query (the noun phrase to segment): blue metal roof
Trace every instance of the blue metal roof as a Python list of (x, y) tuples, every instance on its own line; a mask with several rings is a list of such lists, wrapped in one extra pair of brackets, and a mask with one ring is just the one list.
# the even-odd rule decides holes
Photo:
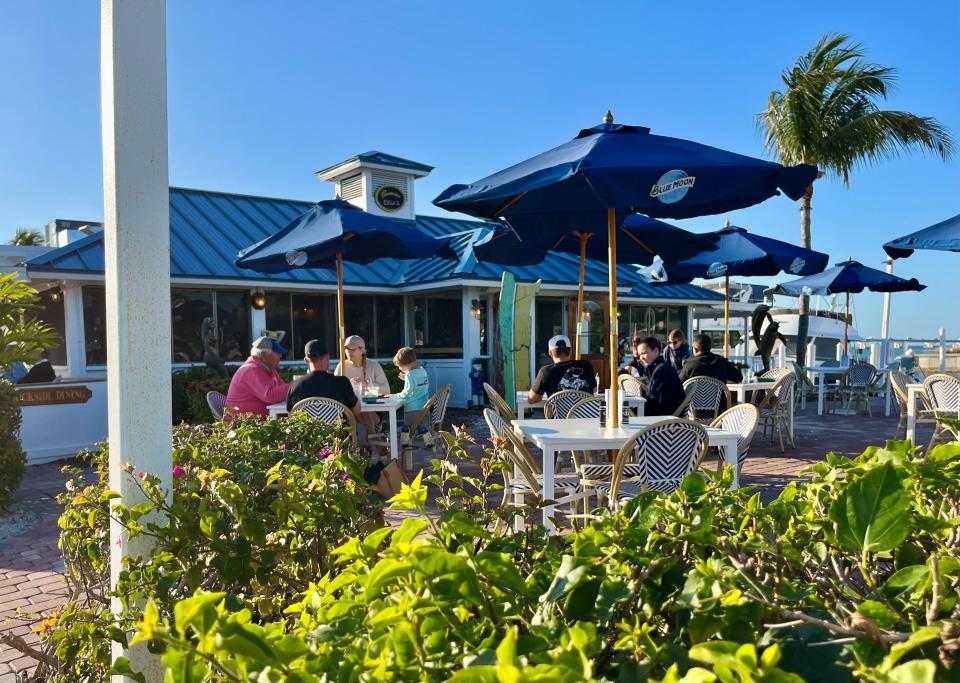
[[(276, 232), (312, 206), (313, 202), (280, 199), (180, 188), (170, 188), (170, 223), (171, 277), (219, 280), (263, 281), (265, 287), (272, 283), (336, 284), (335, 271), (328, 269), (296, 269), (280, 274), (266, 275), (234, 266), (234, 260), (240, 250)], [(478, 221), (419, 215), (414, 225), (435, 238), (450, 238), (451, 245), (460, 257), (459, 261), (436, 258), (407, 261), (383, 259), (364, 266), (344, 262), (344, 280), (347, 285), (393, 287), (457, 279), (499, 281), (505, 270), (510, 270), (520, 282), (541, 280), (546, 284), (577, 285), (580, 258), (573, 254), (550, 253), (540, 265), (524, 267), (507, 267), (477, 262), (470, 246), (486, 224)], [(96, 233), (32, 259), (26, 263), (28, 273), (79, 273), (100, 274), (104, 272), (103, 233)], [(720, 294), (692, 285), (650, 286), (631, 266), (618, 266), (618, 286), (639, 288), (630, 298), (673, 299), (708, 301), (723, 300)], [(586, 286), (607, 286), (608, 264), (588, 259), (585, 268)]]
[(323, 174), (331, 170), (354, 161), (361, 161), (428, 173), (435, 167), (378, 151), (369, 151), (355, 156), (331, 166), (320, 170), (315, 173), (319, 174)]

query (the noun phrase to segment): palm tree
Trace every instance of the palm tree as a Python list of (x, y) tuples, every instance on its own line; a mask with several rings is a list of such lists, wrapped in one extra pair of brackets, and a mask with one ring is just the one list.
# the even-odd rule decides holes
[(22, 228), (18, 228), (13, 239), (9, 243), (16, 246), (43, 246), (44, 240), (40, 232), (34, 229)]
[[(826, 34), (817, 45), (781, 75), (785, 89), (771, 92), (766, 110), (758, 116), (758, 127), (764, 136), (765, 148), (785, 164), (815, 164), (824, 173), (841, 178), (848, 188), (850, 172), (853, 168), (895, 157), (912, 146), (931, 151), (946, 160), (952, 154), (953, 143), (948, 130), (936, 120), (907, 112), (882, 110), (877, 104), (887, 97), (897, 78), (895, 69), (865, 62), (865, 49), (859, 44), (851, 43), (848, 35)], [(809, 318), (809, 296), (800, 298), (800, 316), (797, 335), (797, 363), (805, 364)], [(801, 246), (811, 248), (811, 213), (813, 190), (811, 184), (800, 201)]]

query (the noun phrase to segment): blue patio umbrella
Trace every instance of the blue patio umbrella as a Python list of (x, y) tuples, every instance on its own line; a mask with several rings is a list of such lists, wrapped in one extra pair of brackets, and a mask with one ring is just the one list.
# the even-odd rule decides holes
[(874, 268), (868, 267), (850, 258), (821, 273), (783, 283), (772, 288), (774, 292), (793, 296), (816, 294), (821, 295), (845, 293), (846, 297), (844, 337), (844, 353), (847, 354), (850, 293), (860, 293), (865, 289), (876, 292), (922, 291), (926, 286), (919, 283), (915, 278), (904, 279)]
[[(609, 242), (605, 233), (592, 234), (579, 228), (581, 218), (579, 214), (540, 214), (536, 216), (518, 216), (505, 221), (506, 225), (489, 231), (472, 245), (474, 253), (479, 260), (503, 265), (524, 266), (540, 263), (550, 251), (555, 251), (580, 254), (580, 263), (577, 310), (578, 314), (575, 341), (575, 357), (579, 359), (581, 354), (582, 322), (585, 258), (602, 261), (608, 258)], [(650, 265), (656, 255), (682, 258), (706, 250), (717, 249), (714, 240), (643, 215), (635, 214), (628, 217), (617, 230), (617, 263), (624, 264)], [(555, 232), (564, 224), (568, 231), (557, 237)]]
[(339, 344), (342, 351), (345, 339), (342, 268), (344, 260), (363, 265), (382, 258), (412, 259), (433, 257), (456, 258), (456, 254), (445, 241), (437, 240), (417, 230), (409, 223), (368, 213), (342, 199), (321, 201), (273, 235), (241, 251), (235, 261), (236, 265), (264, 273), (284, 272), (296, 268), (336, 268)]
[[(583, 216), (579, 229), (598, 234), (605, 226), (610, 247), (607, 255), (610, 267), (610, 351), (611, 392), (616, 400), (616, 310), (616, 229), (629, 214), (640, 213), (656, 218), (682, 218), (718, 213), (751, 206), (781, 192), (797, 200), (816, 177), (817, 167), (804, 165), (788, 168), (778, 164), (741, 155), (689, 141), (651, 134), (649, 128), (615, 124), (609, 111), (601, 125), (581, 131), (573, 140), (471, 184), (451, 186), (433, 201), (437, 206), (483, 218), (507, 218), (542, 214), (575, 213)], [(613, 415), (613, 423), (616, 427), (619, 416)]]
[(706, 234), (718, 245), (714, 251), (699, 253), (689, 258), (672, 261), (664, 259), (664, 275), (661, 279), (663, 283), (685, 283), (697, 278), (725, 277), (725, 314), (724, 353), (727, 353), (729, 341), (729, 276), (769, 276), (784, 272), (799, 275), (820, 273), (829, 263), (829, 255), (746, 231), (743, 227), (726, 226), (720, 230)]
[(941, 222), (886, 243), (883, 248), (893, 259), (910, 256), (917, 249), (923, 249), (960, 252), (960, 214)]

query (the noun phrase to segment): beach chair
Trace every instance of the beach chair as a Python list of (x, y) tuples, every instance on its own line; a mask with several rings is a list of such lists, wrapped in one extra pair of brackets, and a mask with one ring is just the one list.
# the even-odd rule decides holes
[[(616, 457), (610, 482), (597, 484), (596, 491), (612, 509), (617, 509), (634, 497), (647, 490), (655, 490), (665, 493), (674, 491), (686, 475), (695, 471), (700, 464), (709, 442), (704, 425), (690, 420), (670, 419), (649, 426), (639, 431), (621, 448)], [(638, 467), (627, 468), (630, 463)]]
[(548, 419), (564, 419), (574, 405), (587, 398), (594, 398), (591, 394), (585, 392), (574, 390), (562, 390), (551, 395), (544, 401), (544, 416)]
[(359, 440), (355, 416), (351, 410), (344, 404), (333, 399), (322, 397), (314, 397), (301, 400), (292, 407), (290, 414), (303, 412), (324, 423), (335, 424), (345, 421), (350, 430), (352, 442), (355, 448), (359, 448)]
[[(510, 469), (502, 471), (504, 486), (504, 495), (500, 505), (505, 505), (512, 494), (515, 505), (522, 505), (525, 497), (540, 498), (542, 489), (542, 468), (513, 430), (510, 424), (494, 410), (486, 408), (483, 413), (495, 446), (495, 452)], [(571, 505), (571, 511), (575, 511), (574, 504), (586, 496), (581, 489), (579, 475), (556, 475), (554, 479), (554, 487), (561, 495), (553, 501), (558, 505)], [(523, 522), (521, 517), (515, 520), (517, 527)]]
[(722, 406), (730, 407), (730, 394), (724, 382), (711, 377), (698, 376), (690, 378), (683, 383), (683, 388), (690, 398), (687, 405), (686, 418), (702, 422), (709, 422), (717, 417)]
[(512, 421), (518, 418), (503, 398), (490, 384), (484, 382), (483, 387), (488, 399), (493, 406), (495, 411), (508, 421)]
[[(724, 431), (735, 432), (739, 434), (737, 449), (737, 465), (739, 471), (746, 460), (750, 446), (759, 423), (759, 410), (753, 404), (745, 403), (733, 407), (727, 410), (715, 419), (710, 426)], [(718, 473), (723, 471), (724, 460), (718, 457)]]
[(791, 374), (778, 379), (771, 388), (767, 390), (767, 394), (758, 407), (760, 424), (763, 428), (764, 435), (769, 425), (771, 432), (771, 443), (776, 434), (779, 438), (781, 453), (785, 451), (784, 447), (783, 434), (786, 433), (791, 447), (795, 448), (795, 443), (789, 428), (789, 413), (790, 403), (793, 399), (793, 391), (796, 380)]
[[(940, 373), (929, 375), (924, 381), (924, 387), (934, 418), (951, 418), (955, 420), (960, 419), (960, 379), (951, 375)], [(941, 422), (936, 422), (934, 433), (928, 445), (927, 450), (931, 449), (938, 440), (950, 441), (955, 440), (960, 440), (960, 431)]]
[(216, 391), (209, 391), (206, 395), (206, 400), (211, 412), (216, 420), (219, 421), (223, 419), (226, 397), (224, 394)]

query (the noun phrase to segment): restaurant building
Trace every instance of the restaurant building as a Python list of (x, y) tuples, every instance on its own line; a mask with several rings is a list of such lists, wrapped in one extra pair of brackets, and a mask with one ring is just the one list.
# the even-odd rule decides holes
[[(385, 259), (363, 266), (344, 262), (346, 333), (363, 336), (370, 356), (388, 363), (400, 346), (414, 346), (434, 385), (452, 384), (451, 406), (466, 407), (472, 395), (468, 374), (474, 358), (488, 361), (492, 354), (492, 319), (503, 273), (508, 268), (519, 282), (542, 282), (532, 308), (531, 371), (548, 362), (545, 341), (558, 332), (574, 336), (579, 257), (555, 252), (535, 267), (504, 267), (477, 261), (470, 246), (490, 223), (416, 213), (416, 181), (432, 172), (432, 167), (379, 152), (367, 152), (315, 173), (319, 180), (334, 183), (337, 195), (369, 212), (408, 221), (432, 237), (449, 239), (459, 260), (433, 258), (408, 261)], [(217, 331), (220, 358), (228, 364), (244, 361), (252, 339), (268, 331), (282, 332), (289, 362), (301, 361), (304, 342), (313, 338), (323, 338), (332, 350), (336, 348), (335, 271), (324, 269), (295, 269), (285, 273), (266, 275), (234, 266), (237, 252), (277, 231), (312, 206), (313, 202), (182, 188), (170, 188), (171, 307), (172, 343), (169, 360), (175, 370), (204, 363), (202, 322), (211, 317)], [(25, 262), (24, 268), (35, 287), (42, 290), (44, 319), (64, 337), (64, 344), (50, 355), (59, 375), (73, 379), (104, 378), (106, 371), (106, 327), (102, 225), (93, 222), (54, 220), (46, 227), (49, 249)], [(671, 328), (691, 329), (695, 308), (715, 306), (722, 296), (693, 285), (651, 286), (635, 267), (619, 266), (618, 279), (621, 333), (664, 337)], [(588, 260), (585, 271), (586, 292), (584, 350), (598, 353), (605, 337), (603, 330), (608, 264)]]

